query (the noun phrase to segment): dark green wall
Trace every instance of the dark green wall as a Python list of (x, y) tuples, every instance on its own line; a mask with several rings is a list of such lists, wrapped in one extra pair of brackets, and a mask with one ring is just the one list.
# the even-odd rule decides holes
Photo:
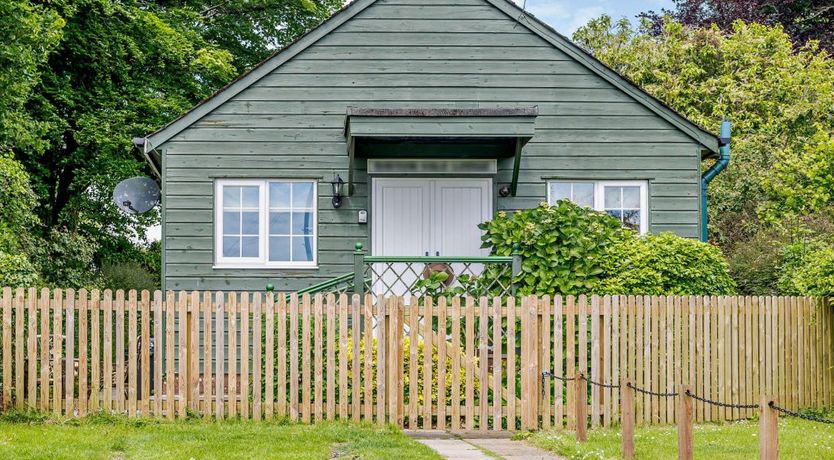
[[(358, 160), (356, 193), (338, 211), (331, 208), (329, 181), (335, 171), (346, 179), (348, 159), (343, 130), (347, 107), (539, 107), (535, 136), (524, 149), (517, 197), (496, 198), (496, 210), (532, 207), (546, 199), (545, 177), (588, 179), (648, 179), (651, 232), (670, 231), (686, 237), (698, 237), (700, 148), (694, 140), (484, 0), (380, 0), (164, 144), (164, 264), (166, 289), (260, 290), (270, 281), (280, 289), (296, 289), (352, 270), (352, 245), (359, 240), (368, 246), (370, 226), (356, 224), (356, 210), (369, 208), (365, 161)], [(321, 177), (319, 188), (319, 270), (213, 269), (213, 180), (223, 177), (248, 178)], [(496, 188), (510, 180), (512, 160), (500, 160)]]

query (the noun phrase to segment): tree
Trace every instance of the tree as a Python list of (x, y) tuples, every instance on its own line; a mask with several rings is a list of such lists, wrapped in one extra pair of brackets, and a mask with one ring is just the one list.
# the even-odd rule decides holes
[(672, 11), (664, 10), (659, 14), (652, 11), (643, 14), (655, 24), (654, 30), (658, 31), (662, 28), (663, 16), (669, 15), (685, 25), (697, 27), (709, 27), (715, 23), (722, 31), (731, 31), (735, 20), (740, 20), (768, 25), (780, 24), (796, 45), (801, 46), (812, 40), (818, 40), (823, 48), (834, 53), (834, 4), (829, 0), (675, 0), (675, 6)]

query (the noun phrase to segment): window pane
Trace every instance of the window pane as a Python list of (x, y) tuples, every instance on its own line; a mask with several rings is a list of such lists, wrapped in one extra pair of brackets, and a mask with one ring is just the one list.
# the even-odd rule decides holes
[(232, 186), (223, 186), (223, 206), (229, 208), (229, 207), (236, 208), (240, 207), (240, 187)]
[(314, 187), (312, 182), (297, 182), (292, 184), (292, 206), (295, 208), (312, 208), (314, 196), (313, 191)]
[(623, 194), (623, 207), (625, 208), (640, 209), (640, 186), (627, 186), (622, 188)]
[(270, 212), (269, 233), (272, 235), (290, 235), (290, 213), (286, 212)]
[(292, 235), (311, 235), (313, 232), (313, 212), (292, 212)]
[(223, 237), (223, 257), (240, 257), (240, 238), (236, 236), (234, 237)]
[(242, 215), (242, 234), (247, 235), (259, 235), (259, 212), (244, 212)]
[(611, 216), (614, 217), (622, 222), (622, 211), (618, 209), (614, 210), (609, 210), (605, 211)]
[(556, 203), (557, 201), (571, 198), (570, 193), (571, 188), (570, 183), (566, 182), (550, 182), (550, 204), (552, 205)]
[(640, 227), (640, 210), (623, 210), (623, 223), (624, 227), (639, 231)]
[(292, 261), (313, 261), (313, 239), (310, 237), (292, 237)]
[(223, 235), (235, 235), (240, 234), (240, 212), (234, 212), (225, 211), (223, 214)]
[(573, 200), (577, 205), (594, 208), (594, 183), (573, 183)]
[(241, 257), (259, 257), (259, 239), (256, 235), (252, 237), (242, 237), (241, 252)]
[(269, 202), (271, 208), (290, 208), (290, 192), (291, 184), (284, 182), (270, 182), (269, 187)]
[(290, 261), (290, 237), (269, 237), (269, 261)]
[(259, 187), (255, 186), (248, 186), (246, 187), (241, 187), (242, 201), (242, 206), (246, 208), (259, 208)]
[(606, 209), (611, 208), (621, 208), (621, 193), (622, 187), (604, 187), (604, 206)]

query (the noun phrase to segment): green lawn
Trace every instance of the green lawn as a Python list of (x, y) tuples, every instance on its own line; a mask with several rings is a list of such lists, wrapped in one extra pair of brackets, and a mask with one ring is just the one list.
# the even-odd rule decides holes
[(257, 458), (312, 459), (344, 458), (349, 459), (438, 459), (434, 452), (411, 439), (395, 428), (335, 422), (328, 422), (311, 425), (281, 422), (238, 422), (230, 421), (215, 423), (199, 421), (163, 422), (149, 420), (131, 421), (119, 418), (96, 416), (80, 422), (76, 420), (25, 422), (3, 420), (0, 416), (0, 458), (31, 459), (249, 459)]
[[(696, 425), (694, 429), (694, 457), (704, 459), (758, 459), (758, 421), (741, 421), (723, 424), (710, 424)], [(589, 441), (582, 444), (575, 443), (574, 432), (541, 432), (530, 435), (528, 439), (533, 444), (572, 459), (620, 459), (620, 433), (618, 429), (589, 429)], [(794, 419), (784, 419), (779, 420), (780, 450), (781, 458), (834, 459), (834, 426)], [(677, 459), (677, 432), (675, 427), (648, 427), (637, 429), (635, 436), (635, 452), (638, 459)]]

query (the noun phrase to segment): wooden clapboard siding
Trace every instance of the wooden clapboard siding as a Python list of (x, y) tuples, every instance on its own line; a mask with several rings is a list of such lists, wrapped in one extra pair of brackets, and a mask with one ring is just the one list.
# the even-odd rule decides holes
[[(364, 158), (355, 161), (355, 193), (337, 211), (331, 207), (328, 181), (335, 171), (347, 177), (348, 159), (344, 130), (347, 106), (380, 108), (509, 107), (538, 106), (535, 135), (523, 150), (517, 196), (496, 199), (496, 211), (531, 207), (546, 199), (546, 177), (649, 181), (649, 220), (652, 232), (671, 231), (686, 237), (699, 236), (701, 148), (692, 137), (607, 80), (517, 21), (515, 17), (485, 0), (474, 0), (468, 4), (378, 0), (327, 34), (314, 35), (306, 49), (259, 79), (251, 78), (250, 86), (199, 118), (187, 128), (157, 147), (164, 156), (164, 282), (167, 289), (259, 290), (268, 282), (278, 283), (279, 289), (296, 290), (352, 270), (350, 249), (357, 240), (369, 247), (370, 226), (355, 224), (355, 211), (369, 208), (369, 181)], [(318, 268), (313, 270), (213, 269), (213, 182), (219, 176), (247, 178), (318, 178), (319, 186)], [(493, 178), (496, 189), (511, 179), (512, 159), (500, 160)]]

